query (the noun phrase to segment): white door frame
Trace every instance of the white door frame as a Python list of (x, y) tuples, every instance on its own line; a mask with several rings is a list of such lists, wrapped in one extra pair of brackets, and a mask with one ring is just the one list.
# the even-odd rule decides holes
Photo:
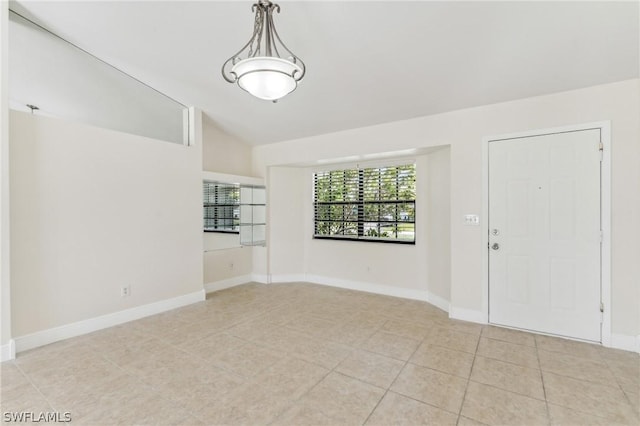
[(610, 121), (597, 122), (529, 131), (486, 137), (482, 139), (482, 156), (483, 166), (482, 189), (482, 213), (481, 218), (483, 265), (483, 314), (486, 322), (489, 323), (489, 254), (487, 249), (489, 242), (489, 159), (488, 150), (490, 142), (508, 139), (537, 136), (582, 130), (599, 129), (601, 133), (601, 141), (603, 145), (603, 159), (601, 165), (601, 225), (603, 233), (603, 239), (601, 247), (601, 298), (604, 308), (601, 329), (602, 344), (607, 347), (611, 347), (611, 160), (610, 137)]

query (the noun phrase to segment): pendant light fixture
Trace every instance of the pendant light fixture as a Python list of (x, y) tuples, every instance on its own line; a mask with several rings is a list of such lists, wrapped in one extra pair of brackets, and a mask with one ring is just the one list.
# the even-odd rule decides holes
[(267, 0), (260, 0), (252, 6), (255, 16), (253, 34), (250, 40), (241, 50), (226, 61), (222, 67), (222, 75), (227, 82), (238, 83), (239, 87), (260, 99), (276, 101), (296, 89), (298, 82), (304, 77), (306, 69), (303, 61), (290, 51), (281, 40), (275, 28), (273, 21), (273, 11), (280, 12), (280, 6)]

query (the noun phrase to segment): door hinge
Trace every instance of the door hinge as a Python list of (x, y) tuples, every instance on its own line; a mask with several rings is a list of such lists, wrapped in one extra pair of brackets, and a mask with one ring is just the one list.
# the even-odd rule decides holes
[(602, 301), (600, 304), (600, 312), (603, 313), (604, 311), (604, 305)]
[(604, 149), (603, 144), (601, 141), (599, 144), (599, 151), (600, 161), (603, 161), (603, 151)]

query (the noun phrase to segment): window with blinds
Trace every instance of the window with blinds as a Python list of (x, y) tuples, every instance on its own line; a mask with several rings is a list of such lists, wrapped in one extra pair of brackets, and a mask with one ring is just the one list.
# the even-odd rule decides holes
[(209, 232), (216, 232), (239, 233), (240, 217), (240, 189), (239, 185), (214, 182), (203, 182), (203, 207), (204, 231)]
[(402, 243), (415, 243), (415, 164), (398, 166), (357, 169), (335, 170), (314, 173), (314, 238), (344, 239)]

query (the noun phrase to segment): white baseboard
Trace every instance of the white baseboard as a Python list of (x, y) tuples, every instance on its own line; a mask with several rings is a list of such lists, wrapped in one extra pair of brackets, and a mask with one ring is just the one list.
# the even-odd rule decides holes
[(631, 336), (611, 333), (610, 347), (618, 349), (640, 353), (640, 336)]
[(461, 320), (471, 322), (482, 324), (487, 324), (488, 322), (487, 316), (485, 312), (480, 311), (457, 307), (451, 305), (449, 312), (449, 317), (453, 319)]
[(364, 282), (347, 280), (310, 274), (306, 274), (305, 281), (307, 282), (354, 290), (391, 296), (424, 301), (428, 301), (429, 293), (425, 290), (410, 289), (383, 285)]
[(253, 277), (249, 274), (217, 281), (205, 284), (204, 287), (206, 293), (213, 292), (229, 288), (251, 282)]
[(306, 282), (372, 293), (416, 300), (425, 301), (447, 312), (449, 311), (450, 302), (425, 290), (409, 289), (365, 282), (348, 280), (310, 274), (277, 274), (271, 276), (270, 282), (274, 283), (295, 282)]
[(2, 362), (15, 359), (15, 341), (12, 339), (10, 339), (9, 342), (4, 345), (0, 345), (0, 362)]
[(428, 292), (427, 295), (427, 302), (437, 307), (446, 312), (450, 312), (450, 302), (447, 300), (441, 297)]
[(275, 274), (271, 275), (270, 283), (280, 283), (299, 282), (303, 282), (307, 281), (306, 274), (302, 273), (303, 274)]
[(255, 282), (265, 284), (269, 283), (269, 276), (265, 274), (258, 274), (252, 273), (251, 276), (251, 282)]
[(160, 313), (205, 300), (205, 289), (199, 291), (172, 298), (136, 307), (89, 319), (41, 331), (31, 334), (15, 338), (15, 348), (17, 352), (20, 352), (55, 342), (89, 333), (124, 323)]

